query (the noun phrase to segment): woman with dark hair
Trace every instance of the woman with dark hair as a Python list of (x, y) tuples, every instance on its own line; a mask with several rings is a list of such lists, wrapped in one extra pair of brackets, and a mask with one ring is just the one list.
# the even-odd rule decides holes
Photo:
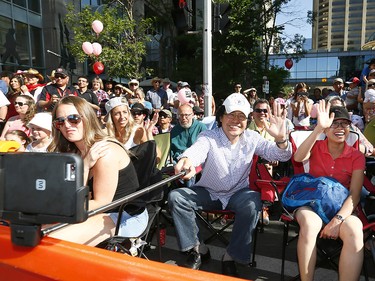
[[(341, 208), (328, 224), (324, 224), (320, 216), (308, 206), (301, 207), (294, 211), (295, 218), (300, 226), (297, 248), (299, 269), (301, 280), (313, 280), (315, 265), (317, 257), (316, 238), (331, 239), (341, 239), (343, 243), (339, 263), (339, 280), (358, 280), (360, 275), (363, 261), (363, 234), (361, 221), (354, 213), (359, 202), (364, 178), (365, 158), (361, 152), (353, 147), (347, 145), (346, 139), (350, 132), (351, 119), (347, 110), (343, 106), (330, 107), (330, 103), (325, 104), (325, 100), (321, 100), (317, 108), (318, 124), (309, 136), (298, 148), (294, 155), (294, 161), (299, 162), (309, 161), (309, 173), (315, 177), (333, 177), (349, 190), (349, 194)], [(318, 140), (320, 133), (324, 133), (328, 137), (324, 140)]]
[(7, 94), (6, 96), (8, 99), (10, 103), (7, 114), (6, 119), (7, 120), (11, 117), (18, 115), (18, 114), (15, 108), (14, 103), (15, 99), (20, 95), (28, 95), (32, 97), (32, 96), (29, 92), (27, 86), (25, 85), (23, 76), (18, 74), (16, 74), (11, 77), (10, 82), (10, 90)]
[(292, 121), (294, 125), (296, 130), (301, 129), (307, 129), (310, 124), (310, 115), (313, 103), (313, 101), (308, 98), (308, 85), (302, 82), (296, 85), (294, 89), (294, 93), (292, 98), (287, 101), (288, 115), (287, 117)]
[[(95, 112), (86, 100), (78, 97), (71, 96), (67, 96), (58, 101), (54, 108), (52, 115), (53, 123), (54, 127), (52, 132), (53, 138), (52, 142), (48, 150), (52, 152), (62, 152), (75, 153), (79, 155), (83, 158), (84, 166), (84, 182), (91, 188), (91, 197), (89, 201), (89, 210), (96, 209), (136, 191), (139, 186), (136, 172), (128, 154), (121, 144), (114, 138), (109, 137), (102, 129)], [(104, 213), (91, 217), (86, 221), (80, 224), (72, 225), (55, 232), (50, 235), (61, 239), (94, 246), (113, 235), (115, 224), (112, 214)], [(139, 233), (133, 235), (141, 234), (144, 229), (137, 229)], [(117, 210), (111, 210), (110, 213), (116, 214)]]

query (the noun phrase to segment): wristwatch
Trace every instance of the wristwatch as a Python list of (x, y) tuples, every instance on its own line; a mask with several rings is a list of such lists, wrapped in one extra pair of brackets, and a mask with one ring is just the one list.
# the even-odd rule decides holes
[(344, 217), (338, 214), (334, 216), (336, 217), (335, 218), (339, 220), (339, 222), (340, 220), (342, 224), (345, 220)]

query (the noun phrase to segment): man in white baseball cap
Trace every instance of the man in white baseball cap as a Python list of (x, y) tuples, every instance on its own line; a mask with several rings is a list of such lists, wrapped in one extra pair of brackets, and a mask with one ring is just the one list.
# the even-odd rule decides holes
[(275, 141), (269, 141), (263, 138), (255, 131), (246, 130), (248, 116), (250, 112), (250, 104), (242, 94), (235, 93), (228, 96), (221, 107), (217, 110), (216, 118), (219, 127), (201, 132), (195, 142), (181, 154), (175, 168), (176, 173), (186, 170), (187, 172), (183, 179), (188, 180), (195, 175), (195, 168), (199, 166), (204, 167), (200, 179), (194, 186), (175, 189), (170, 192), (168, 201), (174, 222), (181, 250), (189, 253), (184, 266), (193, 269), (199, 269), (203, 260), (208, 259), (210, 255), (207, 247), (203, 247), (198, 237), (199, 230), (195, 218), (195, 210), (230, 210), (234, 212), (236, 217), (230, 242), (222, 259), (222, 274), (239, 277), (235, 263), (250, 264), (252, 235), (257, 225), (258, 214), (262, 206), (260, 192), (249, 189), (249, 175), (254, 154), (270, 161), (288, 161), (291, 156), (291, 147), (287, 139), (285, 122), (286, 114), (280, 109), (280, 105), (276, 105), (275, 114), (270, 116), (269, 124), (266, 129), (275, 139)]

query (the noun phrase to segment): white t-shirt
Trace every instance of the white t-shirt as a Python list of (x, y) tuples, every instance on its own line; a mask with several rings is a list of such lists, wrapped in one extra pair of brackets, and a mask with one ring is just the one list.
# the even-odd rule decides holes
[(9, 100), (8, 100), (2, 91), (0, 89), (0, 107), (6, 106), (10, 104)]
[(375, 90), (373, 89), (368, 89), (365, 93), (365, 95), (364, 102), (368, 102), (375, 103)]

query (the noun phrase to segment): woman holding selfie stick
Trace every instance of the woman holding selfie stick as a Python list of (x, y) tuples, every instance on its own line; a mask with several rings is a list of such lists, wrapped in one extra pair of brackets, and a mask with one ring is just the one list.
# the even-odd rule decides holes
[[(76, 153), (81, 156), (84, 162), (84, 182), (90, 187), (91, 195), (89, 202), (89, 210), (93, 210), (103, 206), (111, 202), (134, 192), (138, 189), (139, 185), (136, 172), (134, 167), (127, 152), (123, 147), (116, 139), (108, 137), (101, 127), (94, 111), (88, 102), (81, 98), (72, 96), (67, 96), (58, 101), (55, 106), (52, 114), (52, 118), (54, 127), (52, 132), (53, 140), (49, 148), (50, 152)], [(95, 215), (82, 223), (68, 226), (51, 234), (50, 236), (82, 244), (90, 245), (94, 246), (113, 235), (115, 228), (115, 222), (110, 213), (117, 213), (117, 210), (112, 210), (107, 213)], [(135, 213), (129, 213), (129, 216), (143, 214), (146, 210), (135, 210)], [(142, 233), (144, 229), (134, 227), (138, 232)], [(148, 216), (144, 225), (147, 226)], [(139, 233), (134, 233), (135, 237)]]

